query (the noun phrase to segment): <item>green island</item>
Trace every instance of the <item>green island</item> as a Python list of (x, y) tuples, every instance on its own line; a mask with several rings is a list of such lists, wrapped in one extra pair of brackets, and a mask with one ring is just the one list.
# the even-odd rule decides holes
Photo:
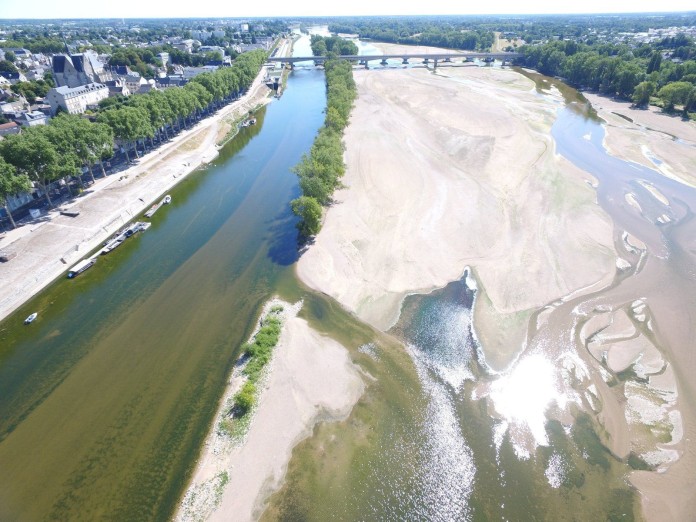
[(349, 55), (357, 55), (357, 48), (354, 43), (335, 37), (328, 38), (312, 35), (312, 51), (317, 57), (327, 53), (328, 59), (324, 62), (327, 99), (326, 117), (308, 154), (303, 155), (302, 160), (292, 169), (298, 176), (302, 196), (290, 202), (292, 210), (301, 219), (297, 226), (301, 236), (307, 238), (316, 234), (321, 230), (322, 208), (331, 203), (333, 192), (340, 187), (340, 180), (345, 171), (342, 138), (357, 92), (353, 76), (351, 63), (345, 60), (338, 59), (338, 54)]

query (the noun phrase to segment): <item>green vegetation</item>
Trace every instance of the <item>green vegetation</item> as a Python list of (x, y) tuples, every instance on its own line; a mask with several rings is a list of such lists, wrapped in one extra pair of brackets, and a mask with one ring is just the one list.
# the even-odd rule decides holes
[[(0, 142), (0, 202), (5, 204), (7, 196), (26, 190), (25, 179), (35, 183), (45, 195), (49, 206), (53, 206), (49, 189), (51, 182), (74, 175), (81, 184), (81, 169), (86, 166), (94, 182), (93, 166), (99, 164), (102, 175), (106, 175), (101, 161), (113, 155), (114, 137), (124, 146), (126, 157), (130, 162), (129, 149), (133, 149), (138, 157), (137, 142), (150, 138), (151, 145), (155, 138), (168, 137), (168, 127), (181, 129), (199, 119), (208, 111), (212, 111), (237, 97), (249, 87), (266, 58), (265, 51), (253, 51), (239, 56), (232, 67), (226, 67), (214, 72), (199, 75), (183, 88), (175, 88), (122, 98), (108, 99), (93, 122), (80, 116), (63, 114), (51, 119), (49, 125), (24, 128), (21, 134), (9, 135)], [(42, 85), (39, 81), (30, 85)]]
[(16, 225), (7, 204), (7, 198), (18, 193), (29, 190), (31, 186), (31, 182), (29, 178), (26, 174), (17, 174), (13, 165), (6, 163), (2, 156), (0, 156), (0, 203), (4, 208), (10, 220), (12, 227), (16, 229)]
[(325, 37), (318, 35), (311, 35), (311, 48), (314, 56), (325, 56), (330, 53), (353, 56), (358, 54), (358, 47), (354, 42), (338, 37)]
[(278, 342), (282, 325), (279, 315), (284, 308), (276, 304), (261, 321), (261, 326), (251, 342), (242, 346), (244, 356), (248, 358), (242, 373), (247, 379), (243, 386), (233, 397), (230, 412), (231, 416), (224, 416), (219, 425), (219, 430), (232, 438), (236, 438), (242, 435), (248, 426), (250, 417), (248, 413), (253, 410), (256, 401), (258, 390), (256, 385), (262, 374), (262, 370), (270, 360), (273, 350)]
[(321, 227), (321, 207), (331, 203), (333, 191), (340, 186), (340, 179), (345, 171), (342, 139), (343, 131), (347, 123), (357, 92), (353, 78), (351, 64), (344, 60), (330, 59), (325, 62), (327, 93), (327, 107), (324, 125), (320, 130), (310, 150), (292, 170), (298, 175), (302, 196), (290, 202), (293, 212), (301, 218), (297, 226), (301, 236), (305, 238), (317, 234)]
[[(590, 45), (573, 41), (553, 41), (540, 45), (521, 47), (524, 55), (523, 65), (539, 70), (543, 74), (562, 77), (565, 81), (574, 86), (633, 101), (636, 106), (646, 107), (653, 96), (667, 112), (674, 111), (678, 105), (685, 116), (696, 109), (696, 45), (690, 37), (682, 35), (649, 44), (638, 45), (597, 43)], [(663, 60), (663, 53), (668, 54), (672, 59)]]
[(362, 38), (368, 38), (376, 41), (412, 45), (424, 45), (463, 50), (489, 50), (494, 41), (494, 34), (489, 28), (481, 28), (475, 19), (464, 17), (386, 17), (384, 18), (366, 18), (348, 19), (339, 23), (329, 24), (330, 32), (341, 33), (358, 34)]
[(35, 103), (37, 98), (44, 98), (50, 89), (54, 87), (55, 85), (52, 79), (49, 78), (44, 80), (33, 80), (25, 82), (18, 82), (10, 87), (11, 91), (22, 96), (31, 104)]
[(257, 50), (240, 55), (235, 61), (232, 67), (221, 68), (216, 71), (199, 75), (182, 88), (175, 88), (124, 97), (107, 98), (100, 103), (100, 111), (96, 120), (110, 126), (115, 136), (124, 146), (128, 161), (130, 161), (129, 150), (134, 149), (137, 158), (137, 142), (149, 139), (152, 145), (155, 139), (168, 138), (168, 127), (179, 130), (199, 119), (208, 111), (214, 110), (235, 99), (250, 86), (267, 56), (264, 51)]

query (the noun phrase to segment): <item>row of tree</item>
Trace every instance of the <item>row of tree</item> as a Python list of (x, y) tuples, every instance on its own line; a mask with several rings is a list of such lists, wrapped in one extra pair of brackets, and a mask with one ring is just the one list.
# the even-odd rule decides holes
[(302, 219), (297, 225), (301, 235), (305, 238), (317, 234), (321, 228), (322, 206), (328, 205), (332, 200), (332, 194), (340, 185), (340, 180), (345, 171), (342, 139), (343, 131), (347, 123), (357, 92), (356, 86), (352, 75), (352, 66), (348, 61), (332, 58), (325, 62), (327, 93), (327, 105), (325, 121), (318, 134), (308, 154), (303, 155), (302, 159), (294, 168), (294, 172), (298, 175), (302, 196), (291, 202), (292, 211)]
[(261, 49), (238, 56), (232, 67), (224, 67), (215, 71), (198, 75), (182, 88), (170, 88), (163, 91), (151, 91), (146, 94), (134, 95), (127, 97), (108, 98), (100, 104), (102, 109), (97, 116), (97, 121), (109, 125), (115, 136), (122, 144), (128, 161), (130, 161), (129, 149), (134, 149), (136, 157), (139, 157), (137, 142), (149, 139), (152, 146), (156, 140), (169, 139), (169, 130), (177, 131), (199, 119), (210, 110), (214, 110), (236, 98), (250, 86), (267, 57), (267, 53)]
[(85, 165), (93, 178), (92, 166), (98, 162), (104, 175), (102, 160), (112, 155), (114, 142), (112, 130), (109, 126), (101, 123), (94, 123), (75, 115), (63, 114), (51, 120), (48, 125), (25, 128), (21, 134), (9, 135), (0, 142), (0, 201), (9, 215), (13, 228), (15, 224), (7, 204), (7, 197), (29, 190), (33, 182), (43, 191), (49, 205), (52, 206), (49, 185), (55, 180), (77, 174)]
[(52, 182), (67, 176), (76, 176), (81, 180), (80, 172), (85, 166), (94, 180), (92, 167), (98, 163), (104, 176), (103, 159), (113, 156), (114, 138), (123, 146), (127, 161), (130, 161), (129, 149), (134, 147), (138, 157), (137, 142), (149, 139), (152, 146), (156, 139), (168, 138), (170, 132), (180, 130), (209, 111), (217, 108), (235, 98), (250, 86), (267, 57), (265, 51), (253, 51), (239, 56), (233, 66), (199, 75), (182, 88), (172, 88), (124, 98), (119, 102), (109, 104), (97, 115), (95, 123), (76, 115), (62, 114), (50, 120), (49, 125), (26, 128), (21, 134), (7, 136), (0, 144), (0, 202), (6, 206), (7, 196), (28, 190), (30, 182), (35, 183), (45, 195), (48, 203), (52, 207), (49, 186)]
[(399, 17), (379, 19), (371, 18), (357, 19), (349, 19), (341, 23), (333, 23), (329, 25), (329, 31), (339, 33), (351, 33), (358, 34), (362, 38), (368, 38), (376, 41), (409, 45), (424, 45), (465, 50), (489, 50), (494, 41), (494, 35), (491, 30), (478, 28), (471, 20), (463, 17), (446, 17), (435, 19), (424, 17)]
[[(654, 95), (666, 110), (673, 110), (676, 105), (682, 105), (685, 112), (692, 111), (696, 108), (696, 60), (689, 60), (678, 63), (662, 58), (662, 43), (648, 44), (637, 47), (610, 44), (590, 45), (568, 41), (555, 41), (540, 45), (522, 47), (524, 65), (548, 75), (561, 77), (575, 87), (587, 89), (633, 101), (637, 106), (646, 106)], [(684, 53), (689, 53), (694, 43), (686, 36)]]
[(358, 46), (352, 41), (335, 36), (331, 37), (325, 37), (318, 35), (311, 35), (311, 48), (314, 56), (325, 56), (331, 53), (342, 55), (354, 56), (358, 54)]

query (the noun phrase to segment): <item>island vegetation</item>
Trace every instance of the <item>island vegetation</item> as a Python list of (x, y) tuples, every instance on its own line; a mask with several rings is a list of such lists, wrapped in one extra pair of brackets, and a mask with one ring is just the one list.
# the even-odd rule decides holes
[[(304, 155), (294, 170), (298, 177), (302, 196), (290, 202), (293, 212), (301, 218), (297, 226), (303, 240), (317, 234), (321, 227), (322, 206), (331, 204), (333, 192), (340, 186), (340, 180), (345, 171), (342, 138), (357, 92), (356, 86), (352, 75), (352, 66), (349, 61), (338, 59), (336, 54), (329, 52), (325, 65), (325, 77), (327, 92), (327, 104), (325, 120), (317, 135), (309, 153)], [(324, 50), (320, 45), (312, 45), (317, 53)], [(338, 48), (349, 49), (338, 43)], [(321, 41), (313, 38), (313, 42)]]
[[(235, 424), (235, 420), (246, 420), (247, 414), (251, 412), (256, 402), (258, 393), (257, 384), (262, 375), (262, 371), (271, 358), (273, 350), (278, 342), (282, 326), (280, 315), (283, 310), (282, 305), (276, 305), (270, 309), (261, 321), (260, 328), (251, 342), (247, 343), (242, 346), (243, 357), (247, 358), (242, 374), (247, 378), (240, 390), (233, 396), (231, 408), (228, 415), (224, 417), (220, 424), (220, 430), (231, 435), (237, 434), (239, 430)], [(242, 423), (242, 428), (248, 423)]]

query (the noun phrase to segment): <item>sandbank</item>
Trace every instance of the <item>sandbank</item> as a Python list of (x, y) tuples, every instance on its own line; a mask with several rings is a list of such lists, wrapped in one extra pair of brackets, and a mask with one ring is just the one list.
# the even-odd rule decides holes
[(692, 186), (696, 186), (696, 123), (684, 121), (679, 115), (669, 115), (654, 107), (643, 109), (633, 108), (629, 102), (620, 101), (590, 93), (583, 93), (601, 117), (606, 123), (605, 145), (611, 154), (661, 171), (664, 175), (681, 181)]
[[(263, 67), (245, 95), (139, 159), (128, 169), (97, 180), (84, 195), (43, 215), (39, 219), (0, 235), (0, 251), (16, 253), (16, 257), (8, 262), (0, 264), (0, 321), (54, 280), (67, 272), (70, 267), (100, 245), (108, 237), (147, 208), (164, 193), (201, 165), (211, 162), (218, 154), (219, 144), (230, 131), (235, 121), (251, 110), (270, 101), (268, 88), (263, 81), (266, 71)], [(79, 211), (79, 217), (60, 216), (59, 210)]]
[[(611, 220), (596, 203), (592, 178), (556, 154), (550, 132), (557, 106), (547, 98), (536, 95), (532, 81), (509, 69), (459, 66), (438, 68), (438, 75), (424, 68), (354, 71), (359, 95), (345, 135), (347, 172), (343, 180), (346, 188), (335, 193), (336, 204), (327, 211), (323, 230), (297, 264), (299, 277), (313, 288), (328, 293), (367, 322), (385, 331), (396, 322), (404, 295), (429, 291), (459, 278), (466, 266), (472, 266), (487, 299), (477, 299), (477, 331), (492, 365), (503, 368), (522, 346), (528, 313), (575, 290), (600, 281), (610, 282), (616, 270)], [(504, 343), (497, 333), (505, 328)]]
[[(265, 308), (278, 304), (284, 305), (281, 337), (269, 364), (258, 404), (253, 413), (248, 431), (242, 441), (234, 441), (214, 428), (209, 436), (192, 481), (182, 502), (176, 519), (180, 521), (199, 520), (254, 520), (259, 517), (270, 494), (280, 487), (294, 446), (310, 435), (316, 422), (346, 418), (363, 392), (364, 386), (361, 375), (343, 346), (311, 329), (307, 322), (296, 316), (303, 303), (291, 305), (273, 299)], [(229, 407), (229, 399), (241, 385), (243, 379), (237, 370), (232, 376), (215, 424)]]

